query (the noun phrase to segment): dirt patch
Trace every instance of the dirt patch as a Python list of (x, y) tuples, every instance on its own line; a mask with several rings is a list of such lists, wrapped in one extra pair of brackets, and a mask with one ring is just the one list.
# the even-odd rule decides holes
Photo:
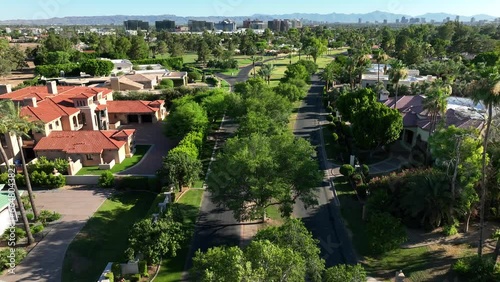
[(3, 77), (0, 80), (0, 84), (9, 84), (13, 86), (11, 87), (15, 87), (18, 85), (22, 83), (26, 80), (30, 80), (34, 78), (35, 76), (35, 71), (34, 73), (35, 67), (33, 63), (34, 62), (28, 62), (28, 68), (25, 68), (21, 70), (17, 70), (13, 71), (10, 75)]

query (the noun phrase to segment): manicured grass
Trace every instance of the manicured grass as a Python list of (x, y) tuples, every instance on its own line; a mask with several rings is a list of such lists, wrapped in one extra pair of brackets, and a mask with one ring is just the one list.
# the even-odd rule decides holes
[(231, 86), (230, 85), (226, 80), (221, 80), (221, 87), (224, 89), (230, 89)]
[(106, 200), (84, 227), (69, 246), (64, 260), (63, 267), (62, 281), (80, 282), (96, 281), (108, 262), (122, 262), (126, 260), (124, 253), (128, 244), (128, 233), (134, 223), (144, 218), (148, 210), (155, 198), (155, 194), (142, 192), (129, 192), (117, 194)]
[[(161, 268), (155, 281), (164, 282), (168, 282), (181, 281), (182, 275), (189, 251), (189, 245), (184, 245), (175, 258), (169, 258), (162, 261)], [(186, 192), (177, 202), (185, 213), (186, 215), (186, 223), (194, 227), (201, 203), (201, 200), (203, 196), (204, 190), (198, 189), (191, 189)]]
[(185, 64), (188, 63), (195, 63), (198, 57), (196, 53), (187, 53), (189, 54), (185, 54), (181, 57), (183, 57), (183, 61)]
[(252, 56), (242, 55), (237, 55), (232, 57), (238, 61), (238, 66), (241, 67), (243, 67), (252, 64), (252, 60), (249, 58)]
[(239, 74), (240, 70), (239, 68), (237, 69), (229, 69), (221, 72), (222, 74), (230, 76), (237, 76)]
[[(130, 158), (126, 158), (122, 163), (116, 165), (110, 170), (112, 173), (116, 173), (121, 172), (130, 168), (139, 163), (147, 152), (150, 149), (151, 145), (136, 145), (136, 151), (134, 155)], [(106, 170), (100, 170), (98, 166), (94, 166), (90, 167), (83, 167), (76, 175), (101, 175)]]

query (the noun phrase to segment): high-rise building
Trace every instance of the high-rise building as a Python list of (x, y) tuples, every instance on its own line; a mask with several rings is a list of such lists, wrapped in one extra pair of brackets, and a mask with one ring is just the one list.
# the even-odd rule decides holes
[(227, 31), (236, 31), (236, 24), (235, 22), (228, 19), (221, 21), (220, 22), (215, 24), (215, 28), (216, 30)]
[(149, 22), (147, 22), (139, 20), (128, 20), (123, 22), (126, 30), (148, 30), (149, 28)]
[(276, 20), (268, 21), (268, 28), (273, 31), (278, 32), (282, 31), (281, 30), (281, 20), (275, 19)]
[(358, 24), (362, 24), (362, 18), (358, 18)]
[(189, 31), (192, 32), (202, 32), (206, 30), (207, 30), (211, 31), (215, 29), (215, 26), (213, 22), (201, 21), (193, 20), (189, 20), (188, 23)]
[(472, 17), (470, 20), (471, 23), (475, 23), (475, 17)]
[(256, 29), (265, 29), (266, 25), (263, 21), (255, 19), (255, 20), (248, 19), (243, 21), (243, 28)]
[(176, 25), (175, 26), (175, 21), (169, 20), (164, 20), (162, 21), (157, 21), (155, 22), (155, 26), (157, 31), (164, 31), (162, 30), (169, 31), (175, 31)]
[(386, 19), (385, 20), (384, 18), (383, 23), (385, 26), (388, 22), (388, 20)]

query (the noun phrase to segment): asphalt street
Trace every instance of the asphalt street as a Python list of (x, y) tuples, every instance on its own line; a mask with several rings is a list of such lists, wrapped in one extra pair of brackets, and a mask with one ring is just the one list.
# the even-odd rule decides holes
[(356, 264), (357, 260), (345, 226), (342, 220), (339, 207), (335, 203), (333, 188), (330, 182), (331, 175), (327, 172), (332, 168), (326, 159), (320, 131), (320, 126), (322, 107), (322, 97), (323, 85), (317, 76), (313, 76), (310, 91), (300, 107), (294, 130), (295, 135), (310, 140), (313, 145), (317, 147), (317, 154), (321, 169), (325, 171), (325, 178), (317, 193), (318, 205), (314, 207), (305, 207), (301, 201), (297, 202), (294, 208), (294, 216), (303, 220), (306, 226), (312, 233), (315, 238), (319, 240), (322, 254), (328, 267), (340, 264)]

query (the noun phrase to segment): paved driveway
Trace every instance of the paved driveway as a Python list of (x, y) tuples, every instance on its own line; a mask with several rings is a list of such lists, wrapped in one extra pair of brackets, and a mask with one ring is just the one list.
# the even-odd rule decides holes
[(59, 212), (62, 216), (60, 221), (50, 226), (51, 230), (42, 241), (38, 243), (21, 264), (15, 269), (16, 275), (7, 275), (0, 276), (0, 281), (15, 282), (19, 281), (56, 282), (61, 282), (63, 260), (68, 246), (88, 220), (100, 206), (109, 195), (110, 191), (82, 188), (72, 188), (70, 189), (62, 189), (51, 191), (44, 191), (36, 192), (36, 200), (39, 210), (49, 210)]
[(177, 142), (171, 140), (164, 135), (163, 127), (163, 123), (157, 123), (153, 124), (142, 124), (122, 126), (126, 129), (136, 129), (136, 144), (141, 145), (152, 145), (146, 156), (142, 159), (140, 163), (129, 169), (118, 173), (120, 175), (155, 175), (156, 171), (162, 167), (162, 158), (167, 155), (168, 151), (176, 146)]

